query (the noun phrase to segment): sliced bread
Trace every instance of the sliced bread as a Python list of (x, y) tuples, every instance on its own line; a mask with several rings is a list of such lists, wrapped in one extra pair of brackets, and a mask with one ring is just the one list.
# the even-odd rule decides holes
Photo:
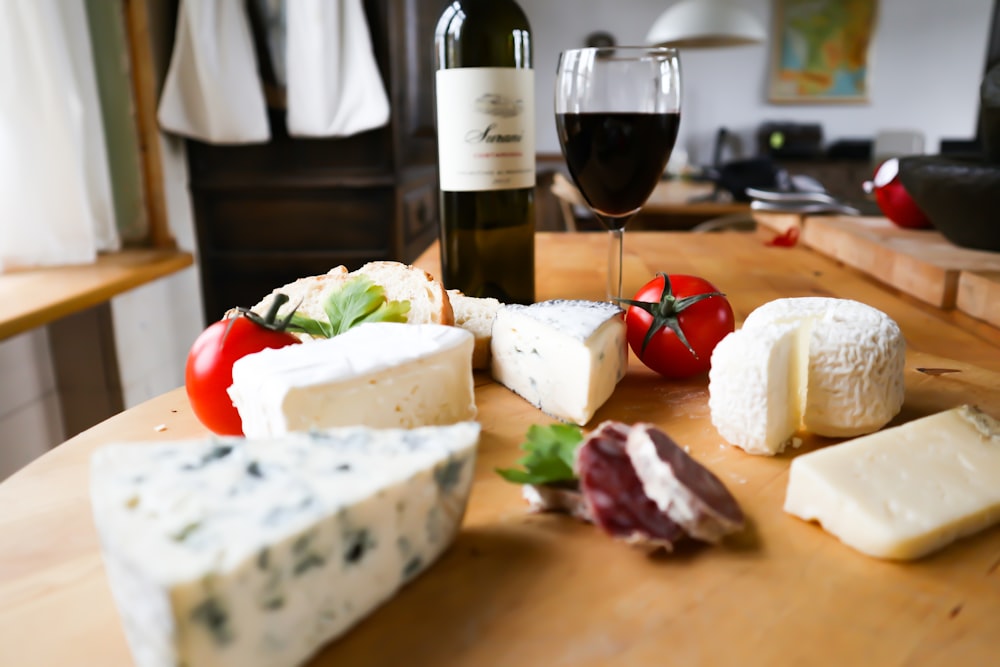
[(448, 290), (448, 296), (454, 312), (454, 324), (472, 333), (474, 337), (473, 368), (478, 369), (488, 369), (490, 365), (492, 329), (494, 318), (501, 304), (497, 299), (488, 297), (484, 298), (466, 296), (459, 290)]
[(261, 315), (265, 314), (276, 294), (280, 292), (288, 296), (289, 300), (279, 311), (279, 316), (284, 315), (294, 309), (313, 319), (326, 320), (324, 304), (330, 291), (342, 288), (349, 280), (359, 275), (364, 275), (383, 288), (387, 299), (395, 301), (409, 300), (410, 308), (406, 318), (409, 323), (422, 324), (431, 323), (449, 325), (454, 325), (454, 315), (448, 295), (442, 285), (429, 274), (421, 269), (398, 262), (386, 261), (377, 261), (366, 264), (352, 273), (343, 266), (339, 266), (322, 275), (302, 278), (274, 290), (251, 309)]

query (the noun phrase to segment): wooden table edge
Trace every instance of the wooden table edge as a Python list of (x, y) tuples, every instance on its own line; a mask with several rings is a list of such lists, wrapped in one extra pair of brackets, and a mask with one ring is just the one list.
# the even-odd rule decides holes
[(128, 249), (119, 252), (100, 254), (95, 263), (19, 270), (0, 273), (0, 292), (12, 289), (22, 291), (27, 287), (43, 285), (47, 282), (59, 283), (63, 290), (54, 292), (47, 299), (30, 303), (7, 300), (0, 311), (0, 341), (41, 326), (107, 301), (116, 296), (134, 288), (175, 273), (193, 265), (193, 253), (178, 250)]

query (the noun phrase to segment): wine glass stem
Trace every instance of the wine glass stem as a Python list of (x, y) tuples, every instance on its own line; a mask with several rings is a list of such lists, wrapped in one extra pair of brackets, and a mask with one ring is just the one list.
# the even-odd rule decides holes
[(610, 238), (608, 262), (607, 287), (608, 299), (621, 298), (622, 294), (623, 250), (623, 229), (609, 229)]

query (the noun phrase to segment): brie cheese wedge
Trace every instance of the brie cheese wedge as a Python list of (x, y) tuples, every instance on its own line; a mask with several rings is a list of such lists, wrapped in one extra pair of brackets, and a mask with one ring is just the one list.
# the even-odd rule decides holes
[(477, 413), (474, 396), (472, 364), (473, 334), (456, 327), (432, 324), (382, 323), (361, 324), (333, 338), (258, 352), (241, 358), (233, 366), (233, 383), (228, 391), (242, 419), (244, 434), (250, 438), (341, 426), (360, 425), (382, 428), (448, 424), (475, 419)]

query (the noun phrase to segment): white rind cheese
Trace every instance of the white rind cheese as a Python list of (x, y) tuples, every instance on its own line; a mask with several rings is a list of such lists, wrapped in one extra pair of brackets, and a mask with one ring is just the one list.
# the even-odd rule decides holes
[(456, 327), (432, 324), (370, 323), (359, 325), (334, 338), (262, 351), (242, 358), (233, 365), (233, 383), (228, 391), (241, 417), (246, 437), (278, 435), (290, 432), (353, 425), (383, 428), (449, 424), (476, 418), (472, 364), (473, 335)]
[(609, 303), (588, 301), (554, 300), (529, 305), (504, 305), (497, 311), (492, 332), (492, 374), (493, 378), (551, 416), (584, 426), (612, 394), (617, 384), (624, 376), (627, 364), (626, 332), (621, 309)]
[[(793, 358), (798, 327), (792, 323), (770, 327), (754, 336), (738, 337), (731, 334), (718, 343), (712, 354), (709, 402), (713, 422), (722, 437), (753, 454), (774, 454), (798, 428), (802, 416), (798, 401), (785, 398), (797, 396)], [(724, 380), (718, 379), (724, 372)]]
[(974, 408), (963, 406), (797, 457), (791, 465), (784, 510), (807, 521), (818, 521), (824, 529), (864, 554), (884, 559), (915, 559), (939, 549), (957, 539), (982, 530), (1000, 521), (1000, 422)]
[(773, 454), (781, 452), (799, 428), (827, 437), (851, 437), (875, 431), (890, 421), (901, 409), (904, 393), (905, 340), (897, 324), (881, 311), (853, 300), (816, 297), (777, 299), (752, 312), (739, 330), (730, 334), (714, 348), (709, 378), (710, 406), (713, 424), (726, 440), (756, 454)]
[(470, 490), (480, 429), (475, 422), (407, 430), (339, 429), (267, 440), (223, 439), (150, 445), (112, 445), (98, 451), (92, 459), (91, 498), (109, 581), (137, 667), (216, 666), (223, 667), (292, 666), (302, 664), (325, 643), (342, 634), (427, 567), (447, 548), (459, 528)]

